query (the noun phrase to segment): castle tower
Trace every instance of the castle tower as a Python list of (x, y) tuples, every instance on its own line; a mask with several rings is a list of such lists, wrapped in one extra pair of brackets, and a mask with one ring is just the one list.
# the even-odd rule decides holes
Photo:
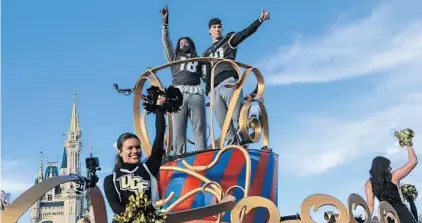
[[(84, 212), (83, 207), (83, 195), (77, 193), (76, 183), (68, 183), (56, 187), (49, 191), (37, 201), (34, 204), (31, 208), (31, 215), (32, 223), (75, 223), (83, 216), (90, 216), (92, 213), (87, 213), (87, 209), (93, 211), (88, 207)], [(41, 160), (35, 179), (35, 184), (41, 183), (43, 180), (60, 175), (76, 174), (81, 175), (80, 153), (82, 145), (81, 138), (81, 132), (76, 106), (76, 93), (74, 90), (73, 97), (73, 101), (70, 125), (64, 145), (61, 164), (57, 159), (57, 162), (48, 162), (44, 165), (43, 155), (41, 151)]]
[[(79, 124), (79, 120), (76, 107), (76, 92), (74, 89), (73, 98), (73, 102), (72, 109), (70, 126), (64, 146), (64, 151), (61, 169), (65, 174), (75, 174), (80, 175), (81, 173), (80, 154), (82, 145), (81, 138), (81, 130)], [(64, 210), (64, 219), (63, 223), (75, 223), (81, 215), (82, 209), (83, 195), (76, 193), (76, 183), (68, 183), (63, 186)]]
[[(37, 218), (38, 220), (40, 217), (40, 200), (37, 200), (34, 204), (31, 209), (31, 216), (32, 222), (37, 222)], [(40, 164), (38, 168), (37, 169), (37, 173), (35, 177), (35, 181), (34, 184), (37, 184), (41, 182), (43, 178), (43, 156), (42, 152), (40, 152), (41, 156)]]

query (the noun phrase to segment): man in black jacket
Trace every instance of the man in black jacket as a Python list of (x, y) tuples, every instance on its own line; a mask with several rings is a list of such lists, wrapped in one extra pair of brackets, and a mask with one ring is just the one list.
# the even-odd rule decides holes
[[(236, 58), (237, 48), (239, 44), (254, 33), (263, 22), (269, 19), (269, 13), (262, 9), (261, 15), (247, 28), (239, 32), (231, 32), (223, 37), (222, 32), (223, 25), (220, 19), (214, 18), (209, 21), (209, 30), (213, 43), (203, 54), (204, 57), (208, 57), (229, 59), (234, 61)], [(215, 114), (218, 122), (222, 129), (227, 112), (230, 100), (234, 92), (234, 88), (226, 88), (225, 84), (236, 82), (239, 78), (237, 73), (232, 66), (232, 65), (226, 62), (227, 63), (219, 63), (215, 69), (214, 76), (214, 99), (213, 101)], [(231, 124), (226, 137), (228, 145), (237, 144), (244, 144), (243, 140), (239, 132), (239, 123), (238, 125), (240, 111), (243, 101), (243, 90), (236, 104)], [(206, 94), (210, 97), (211, 81), (211, 74), (209, 68), (206, 77)]]

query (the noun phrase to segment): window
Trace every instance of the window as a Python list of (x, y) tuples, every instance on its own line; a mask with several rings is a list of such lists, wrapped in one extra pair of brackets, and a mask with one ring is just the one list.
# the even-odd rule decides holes
[(52, 195), (50, 193), (48, 196), (47, 194), (47, 199), (48, 201), (52, 201)]

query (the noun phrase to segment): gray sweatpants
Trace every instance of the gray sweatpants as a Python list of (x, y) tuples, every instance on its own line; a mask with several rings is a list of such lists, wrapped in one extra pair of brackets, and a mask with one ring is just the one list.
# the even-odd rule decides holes
[[(232, 77), (225, 80), (218, 85), (214, 89), (214, 112), (218, 122), (222, 129), (227, 113), (229, 104), (235, 89), (236, 88), (226, 88), (224, 85), (228, 83), (233, 83), (237, 80)], [(243, 102), (243, 90), (241, 90), (240, 95), (236, 103), (232, 118), (231, 119), (231, 123), (228, 130), (226, 138), (227, 142), (227, 145), (237, 144), (242, 139), (240, 133), (238, 133), (239, 129), (239, 123), (240, 110), (242, 106)], [(211, 91), (208, 96), (211, 98)]]
[(179, 112), (172, 114), (173, 128), (173, 145), (174, 149), (172, 155), (178, 155), (186, 153), (186, 139), (187, 123), (189, 117), (191, 122), (195, 141), (196, 150), (202, 150), (206, 149), (206, 112), (205, 99), (204, 95), (197, 94), (183, 93), (183, 103), (181, 107)]

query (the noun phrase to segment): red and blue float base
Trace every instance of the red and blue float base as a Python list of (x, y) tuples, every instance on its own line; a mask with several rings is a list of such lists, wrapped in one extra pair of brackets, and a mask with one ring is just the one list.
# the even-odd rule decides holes
[[(219, 150), (221, 149), (207, 151), (176, 160), (163, 165), (160, 172), (160, 197), (167, 200), (163, 206), (165, 208), (171, 208), (170, 213), (188, 210), (201, 207), (212, 205), (218, 202), (217, 197), (211, 193), (203, 192), (196, 193), (189, 197), (180, 200), (184, 196), (204, 186), (210, 181), (215, 182), (216, 187), (221, 189), (223, 193), (233, 195), (238, 201), (245, 197), (245, 190), (247, 196), (260, 196), (268, 199), (277, 204), (278, 178), (278, 155), (270, 151), (265, 151), (250, 149), (232, 149)], [(263, 219), (267, 219), (268, 212), (263, 209), (255, 209), (245, 217), (244, 222), (262, 222)], [(230, 222), (230, 212), (226, 212), (222, 217), (222, 222)], [(212, 216), (203, 219), (198, 222), (213, 221), (217, 220), (217, 216)]]

